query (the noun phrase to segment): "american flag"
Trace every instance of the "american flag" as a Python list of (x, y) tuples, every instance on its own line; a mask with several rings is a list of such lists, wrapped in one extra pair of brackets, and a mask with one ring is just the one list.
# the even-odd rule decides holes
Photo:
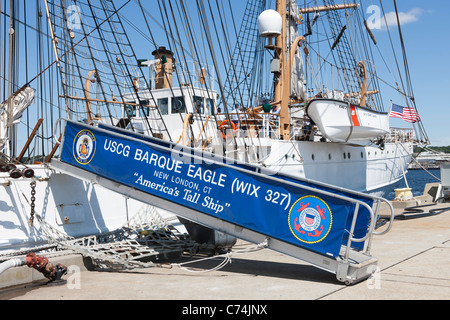
[(399, 118), (405, 121), (412, 123), (414, 123), (421, 120), (419, 115), (416, 110), (410, 107), (404, 107), (394, 104), (392, 104), (392, 108), (389, 116)]

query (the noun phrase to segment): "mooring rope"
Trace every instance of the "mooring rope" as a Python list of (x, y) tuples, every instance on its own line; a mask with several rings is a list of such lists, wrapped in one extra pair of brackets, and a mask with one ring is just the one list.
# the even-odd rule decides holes
[[(231, 264), (232, 260), (231, 257), (238, 254), (242, 254), (246, 253), (259, 251), (268, 247), (268, 239), (265, 239), (262, 243), (255, 245), (251, 246), (247, 248), (235, 251), (231, 251), (224, 254), (205, 258), (199, 259), (192, 261), (181, 263), (171, 263), (170, 265), (174, 267), (178, 267), (183, 270), (194, 273), (207, 273), (219, 270), (226, 266), (229, 262)], [(216, 266), (212, 268), (208, 269), (200, 270), (195, 270), (191, 268), (185, 267), (183, 266), (185, 265), (202, 262), (202, 261), (206, 261), (218, 258), (224, 257), (224, 260)]]

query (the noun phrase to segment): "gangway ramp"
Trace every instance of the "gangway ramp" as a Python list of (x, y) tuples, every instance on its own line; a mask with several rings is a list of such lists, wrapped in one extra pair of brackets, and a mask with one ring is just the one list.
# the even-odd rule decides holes
[[(383, 200), (390, 207), (393, 221), (393, 209), (391, 204), (386, 200), (312, 181), (299, 179), (208, 153), (105, 125), (88, 125), (67, 120), (60, 120), (63, 135), (60, 159), (51, 161), (51, 167), (62, 172), (99, 185), (140, 201), (171, 211), (182, 217), (202, 225), (253, 243), (265, 243), (266, 247), (309, 263), (317, 267), (334, 273), (339, 281), (350, 284), (366, 279), (375, 271), (378, 261), (370, 253), (372, 237), (376, 235), (375, 226), (378, 215), (376, 209)], [(390, 226), (382, 234), (390, 230)]]

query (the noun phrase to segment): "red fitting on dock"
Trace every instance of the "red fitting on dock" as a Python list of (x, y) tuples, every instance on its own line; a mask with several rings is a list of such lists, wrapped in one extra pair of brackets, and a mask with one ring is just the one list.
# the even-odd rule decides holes
[(48, 261), (48, 258), (41, 256), (37, 255), (34, 253), (28, 253), (25, 259), (26, 263), (25, 263), (28, 267), (33, 268), (41, 273), (48, 279), (52, 282), (56, 281), (60, 281), (62, 276), (67, 273), (67, 267), (60, 264), (54, 265)]

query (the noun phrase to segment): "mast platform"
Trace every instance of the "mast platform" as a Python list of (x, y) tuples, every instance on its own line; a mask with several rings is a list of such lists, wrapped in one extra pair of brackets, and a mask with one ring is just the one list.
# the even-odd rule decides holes
[(307, 180), (303, 180), (232, 160), (117, 128), (99, 124), (95, 126), (64, 120), (60, 160), (52, 160), (50, 167), (67, 174), (98, 185), (135, 199), (172, 212), (179, 216), (210, 228), (256, 244), (263, 244), (268, 248), (293, 257), (335, 274), (338, 280), (346, 284), (352, 284), (367, 278), (376, 270), (378, 260), (370, 254), (372, 236), (387, 233), (391, 225), (381, 233), (375, 233), (375, 224), (378, 218), (378, 210), (380, 202), (386, 202), (391, 210), (393, 222), (394, 211), (389, 202), (383, 199)]

